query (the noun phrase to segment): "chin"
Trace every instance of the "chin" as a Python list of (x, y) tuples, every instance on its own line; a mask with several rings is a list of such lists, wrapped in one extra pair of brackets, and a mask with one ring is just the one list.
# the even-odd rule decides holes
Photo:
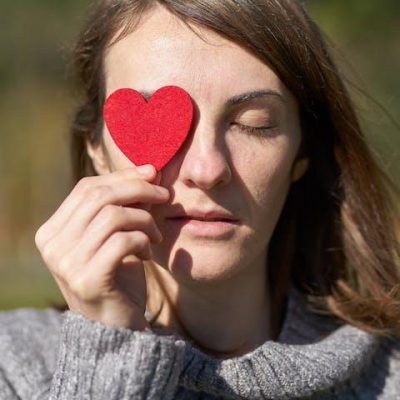
[(169, 249), (164, 246), (161, 248), (157, 245), (152, 247), (153, 259), (156, 263), (170, 272), (178, 282), (194, 282), (203, 283), (220, 282), (226, 280), (239, 271), (240, 267), (240, 260), (243, 256), (243, 252), (239, 251), (236, 246), (236, 251), (232, 248), (232, 244), (227, 242), (224, 244), (220, 242), (199, 241), (195, 245), (192, 243), (186, 246), (176, 244)]

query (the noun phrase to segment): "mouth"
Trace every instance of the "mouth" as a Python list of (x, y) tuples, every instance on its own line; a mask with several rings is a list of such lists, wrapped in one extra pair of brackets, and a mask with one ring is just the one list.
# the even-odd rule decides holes
[(239, 221), (228, 218), (204, 218), (191, 216), (187, 215), (189, 216), (182, 216), (170, 218), (171, 219), (178, 220), (176, 219), (183, 220), (191, 220), (207, 222), (225, 222), (236, 223)]
[(195, 216), (186, 215), (176, 217), (168, 218), (171, 228), (188, 235), (193, 238), (223, 239), (227, 239), (233, 236), (236, 230), (238, 229), (239, 221), (227, 218), (210, 217), (206, 218)]

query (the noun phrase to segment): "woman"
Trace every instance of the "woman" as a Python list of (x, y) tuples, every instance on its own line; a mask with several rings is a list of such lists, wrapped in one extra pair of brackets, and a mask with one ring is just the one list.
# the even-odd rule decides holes
[[(37, 231), (35, 241), (45, 263), (63, 293), (69, 310), (17, 310), (1, 314), (0, 394), (7, 399), (49, 398), (54, 399), (215, 399), (219, 398), (274, 399), (310, 398), (318, 399), (398, 399), (400, 394), (400, 315), (399, 244), (396, 235), (398, 212), (395, 205), (396, 189), (376, 164), (362, 134), (351, 100), (318, 30), (297, 0), (131, 1), (99, 1), (76, 47), (76, 64), (82, 80), (83, 100), (72, 129), (72, 152), (77, 184), (55, 213)], [(135, 88), (148, 98), (166, 84), (180, 86), (189, 93), (195, 104), (195, 121), (187, 140), (167, 165), (158, 173), (152, 165), (136, 166), (118, 149), (103, 121), (102, 110), (106, 97), (120, 88)]]

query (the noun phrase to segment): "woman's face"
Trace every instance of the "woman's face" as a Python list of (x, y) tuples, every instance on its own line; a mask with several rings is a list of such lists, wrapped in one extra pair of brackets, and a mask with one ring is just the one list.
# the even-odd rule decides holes
[[(145, 17), (135, 31), (111, 47), (105, 58), (106, 96), (120, 88), (130, 88), (151, 93), (166, 85), (178, 85), (190, 94), (195, 104), (195, 123), (184, 145), (162, 171), (161, 185), (169, 189), (171, 196), (167, 203), (152, 206), (151, 212), (164, 238), (162, 244), (152, 245), (154, 262), (171, 271), (178, 281), (221, 281), (252, 267), (256, 268), (264, 265), (268, 244), (279, 217), (291, 183), (292, 166), (300, 145), (301, 135), (296, 101), (272, 70), (250, 53), (236, 44), (204, 28), (195, 28), (207, 41), (202, 40), (179, 20), (163, 8), (159, 7)], [(210, 211), (223, 209), (240, 221), (232, 230), (216, 236), (187, 230), (168, 218), (184, 210)], [(104, 127), (104, 142), (114, 170), (129, 167), (133, 165), (113, 142), (108, 130)], [(264, 95), (230, 104), (228, 99), (254, 91), (267, 91)], [(241, 126), (270, 128), (253, 133), (243, 130)]]

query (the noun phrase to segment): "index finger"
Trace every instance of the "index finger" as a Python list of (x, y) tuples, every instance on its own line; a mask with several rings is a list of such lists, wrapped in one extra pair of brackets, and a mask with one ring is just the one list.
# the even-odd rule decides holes
[[(155, 177), (155, 168), (151, 167), (154, 169), (153, 173), (146, 176), (140, 174), (140, 167), (134, 166), (111, 172), (107, 174), (87, 177), (82, 178), (75, 186), (71, 192), (58, 208), (52, 216), (40, 227), (35, 236), (35, 241), (46, 242), (54, 234), (60, 231), (71, 216), (78, 205), (81, 199), (78, 193), (83, 190), (86, 185), (93, 187), (121, 182), (127, 179), (138, 178), (150, 182), (157, 177)], [(149, 208), (147, 204), (139, 205), (137, 203), (134, 207), (146, 209)]]
[[(126, 207), (139, 208), (148, 211), (150, 211), (153, 204), (149, 203), (144, 203), (139, 202), (139, 203), (130, 204), (126, 205)], [(152, 184), (158, 185), (160, 184), (162, 175), (161, 170), (157, 172), (154, 178), (154, 179), (149, 180), (147, 181), (154, 183)]]

